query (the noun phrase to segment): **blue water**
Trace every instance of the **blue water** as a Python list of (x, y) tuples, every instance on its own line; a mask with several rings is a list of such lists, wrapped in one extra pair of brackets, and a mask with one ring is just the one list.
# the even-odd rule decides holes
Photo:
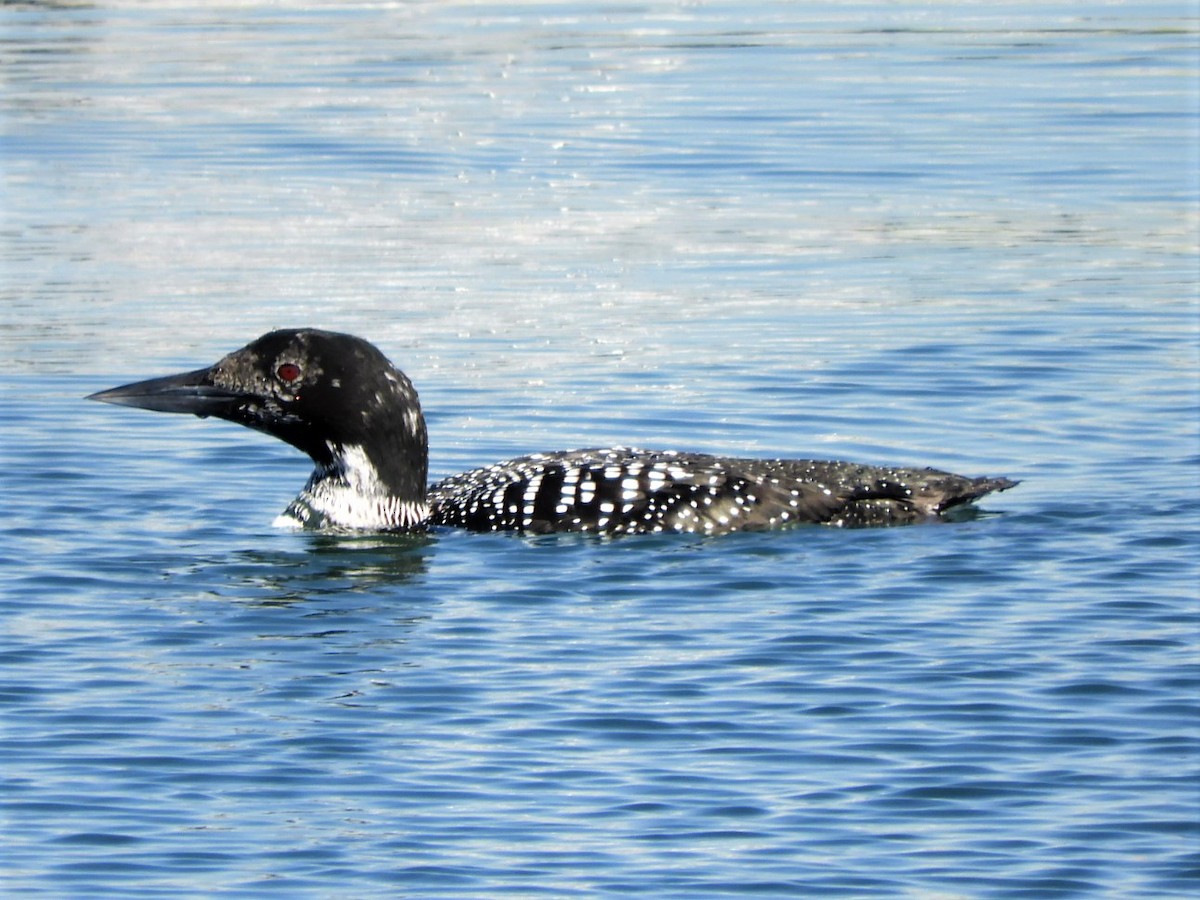
[[(8, 4), (0, 7), (3, 135), (0, 427), (3, 455), (0, 626), (0, 893), (17, 897), (1191, 897), (1200, 887), (1200, 355), (1197, 22), (1195, 4), (559, 4), (102, 5)], [(306, 324), (351, 331), (373, 340), (416, 381), (429, 419), (434, 477), (518, 453), (616, 442), (741, 454), (843, 457), (1022, 478), (965, 522), (912, 528), (598, 540), (438, 533), (427, 537), (333, 536), (274, 530), (269, 524), (307, 478), (308, 463), (289, 448), (231, 425), (86, 404), (85, 393), (207, 363), (270, 328)]]

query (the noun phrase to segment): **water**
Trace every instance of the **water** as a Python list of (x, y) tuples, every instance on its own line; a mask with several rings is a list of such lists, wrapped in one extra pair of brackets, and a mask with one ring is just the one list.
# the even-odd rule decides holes
[[(1194, 4), (565, 4), (3, 5), (3, 453), (3, 891), (14, 896), (247, 897), (1191, 896), (1200, 885), (1198, 662), (1197, 36)], [(269, 524), (304, 481), (309, 466), (287, 447), (229, 425), (84, 404), (89, 391), (209, 362), (271, 327), (303, 324), (353, 331), (376, 341), (418, 384), (430, 423), (434, 477), (516, 453), (618, 442), (744, 454), (846, 457), (1024, 479), (968, 522), (906, 529), (602, 540), (465, 535), (337, 537), (276, 531)]]

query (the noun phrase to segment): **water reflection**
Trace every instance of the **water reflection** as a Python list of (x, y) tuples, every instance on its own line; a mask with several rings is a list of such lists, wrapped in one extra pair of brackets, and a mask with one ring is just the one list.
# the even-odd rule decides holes
[(429, 535), (343, 535), (315, 533), (298, 535), (307, 548), (300, 552), (278, 550), (272, 547), (239, 551), (229, 557), (212, 561), (210, 572), (229, 579), (229, 598), (261, 606), (286, 606), (324, 601), (332, 597), (407, 597), (399, 590), (418, 582), (426, 574), (437, 542), (436, 537)]

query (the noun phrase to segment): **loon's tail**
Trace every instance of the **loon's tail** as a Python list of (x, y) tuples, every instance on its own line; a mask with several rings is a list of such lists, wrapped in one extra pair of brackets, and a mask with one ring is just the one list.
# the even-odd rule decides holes
[(948, 489), (934, 507), (935, 513), (941, 513), (958, 506), (972, 502), (988, 494), (995, 492), (1002, 492), (1018, 485), (1020, 481), (1002, 477), (982, 477), (971, 479), (963, 479)]

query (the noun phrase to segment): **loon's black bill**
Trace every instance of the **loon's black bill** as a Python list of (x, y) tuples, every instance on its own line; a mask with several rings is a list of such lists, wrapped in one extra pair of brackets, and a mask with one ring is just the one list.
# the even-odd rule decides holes
[(210, 370), (206, 369), (132, 383), (89, 395), (86, 399), (161, 412), (190, 413), (200, 416), (220, 416), (228, 412), (232, 404), (239, 399), (239, 395), (211, 384)]

